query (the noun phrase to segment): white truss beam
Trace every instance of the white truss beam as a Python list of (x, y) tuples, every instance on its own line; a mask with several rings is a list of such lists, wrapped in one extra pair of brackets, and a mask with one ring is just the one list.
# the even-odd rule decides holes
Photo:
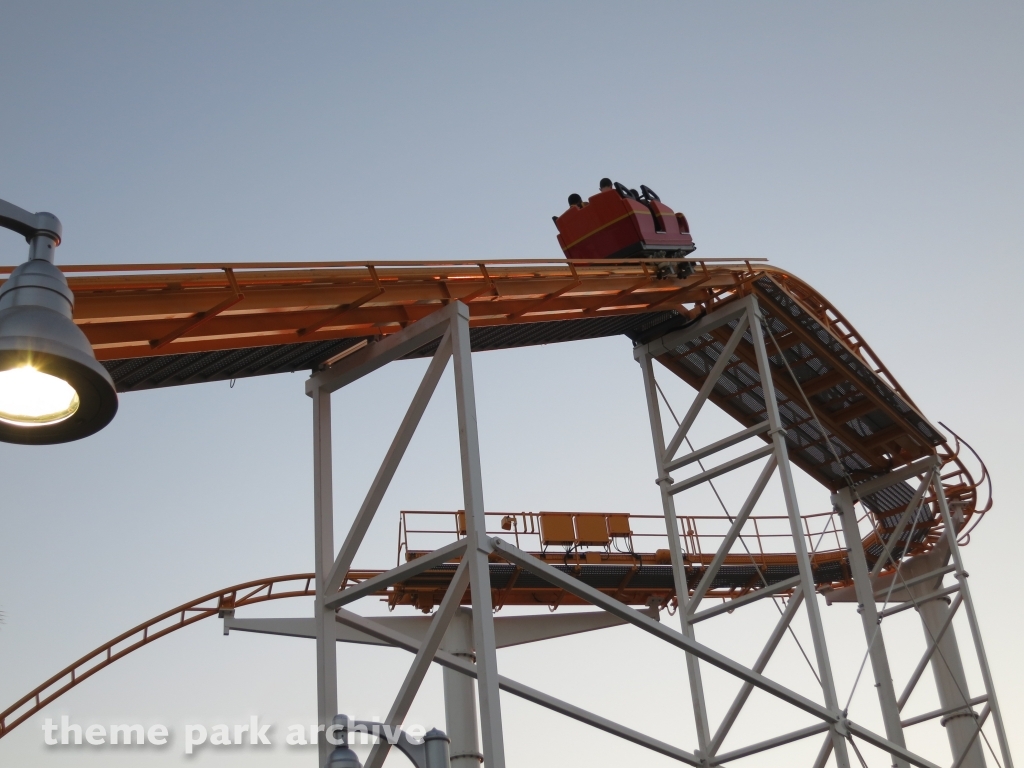
[[(462, 560), (459, 565), (439, 606), (433, 615), (429, 628), (418, 649), (412, 664), (384, 722), (392, 726), (401, 726), (429, 668), (460, 605), (469, 583), (468, 560)], [(380, 739), (374, 746), (365, 764), (365, 768), (381, 768), (390, 748), (388, 739)]]
[[(518, 682), (498, 675), (499, 689), (586, 724), (689, 765), (700, 768), (704, 765), (697, 756), (637, 731), (563, 701)], [(338, 613), (339, 621), (368, 635), (375, 637), (389, 645), (415, 653), (419, 648), (419, 641), (374, 621), (341, 609)], [(440, 650), (435, 653), (435, 661), (443, 666), (473, 678), (478, 678), (478, 665)]]
[[(751, 669), (759, 674), (763, 672), (789, 627), (803, 599), (803, 593), (798, 587), (792, 595), (785, 609)], [(744, 682), (711, 741), (710, 753), (713, 757), (719, 750), (754, 688), (753, 684), (749, 682)]]
[[(317, 638), (318, 720), (328, 725), (337, 711), (337, 641), (384, 643), (416, 654), (384, 722), (401, 725), (432, 662), (444, 666), (447, 684), (458, 679), (461, 705), (449, 710), (466, 718), (460, 767), (477, 761), (473, 679), (486, 768), (505, 768), (500, 694), (502, 690), (696, 768), (711, 768), (827, 732), (813, 766), (822, 768), (833, 755), (838, 768), (851, 768), (848, 747), (858, 740), (889, 753), (896, 768), (937, 768), (906, 748), (902, 728), (953, 715), (985, 703), (980, 719), (947, 728), (954, 751), (954, 768), (982, 768), (978, 732), (991, 714), (1005, 768), (1013, 768), (1001, 717), (935, 456), (927, 456), (887, 474), (838, 491), (832, 499), (842, 523), (853, 587), (832, 593), (829, 603), (854, 596), (859, 606), (885, 731), (884, 737), (854, 722), (839, 706), (810, 558), (757, 298), (750, 294), (686, 327), (634, 349), (643, 375), (680, 624), (678, 631), (502, 540), (486, 534), (468, 309), (458, 301), (391, 336), (352, 353), (309, 379), (306, 387), (314, 402), (314, 494), (317, 600), (312, 620), (225, 621), (224, 627)], [(684, 652), (698, 748), (691, 753), (499, 675), (496, 654), (499, 647), (621, 624), (629, 623)], [(453, 363), (466, 527), (464, 538), (340, 591), (353, 561), (450, 359)], [(438, 347), (338, 553), (334, 549), (331, 461), (330, 393), (435, 341)], [(799, 574), (772, 584), (752, 557), (760, 584), (725, 604), (699, 610), (748, 524), (770, 480), (778, 474)], [(676, 506), (682, 493), (761, 459), (768, 459), (735, 517), (726, 513), (730, 526), (691, 594), (687, 559)], [(676, 458), (696, 419), (743, 343), (751, 343), (765, 405), (762, 421)], [(725, 325), (732, 327), (713, 366), (666, 443), (652, 359), (719, 328), (724, 339)], [(515, 617), (495, 621), (491, 596), (489, 560), (496, 556), (601, 609), (600, 613), (554, 617)], [(791, 597), (752, 667), (748, 668), (696, 640), (695, 624), (792, 590)], [(402, 623), (362, 618), (341, 607), (452, 560), (460, 563), (434, 617)], [(756, 687), (818, 719), (817, 723), (726, 752), (720, 750)], [(762, 674), (802, 608), (807, 616), (823, 703), (813, 700)], [(921, 481), (874, 565), (869, 569), (854, 508), (857, 500), (916, 477)], [(920, 609), (930, 642), (901, 696), (897, 700), (879, 622), (912, 606)], [(902, 561), (899, 544), (931, 489), (944, 524), (951, 566), (938, 556)], [(929, 662), (936, 671), (938, 656), (949, 669), (961, 698), (945, 694), (939, 709), (902, 719), (900, 713)], [(705, 701), (701, 663), (709, 664), (742, 681), (739, 690), (713, 736)], [(985, 695), (969, 698), (952, 630), (952, 614), (964, 606), (985, 684)], [(707, 469), (702, 461), (754, 437), (768, 443)], [(450, 652), (446, 639), (456, 627), (477, 661)], [(381, 768), (389, 745), (381, 741), (372, 749), (366, 768)], [(701, 471), (677, 482), (669, 474), (696, 464)], [(472, 597), (472, 611), (459, 608), (467, 589)], [(956, 575), (956, 585), (941, 585), (947, 572)], [(958, 594), (951, 611), (940, 598)], [(879, 572), (898, 563), (895, 573), (878, 578)], [(877, 601), (904, 601), (880, 610)], [(326, 744), (320, 744), (321, 766), (326, 760)]]
[(940, 474), (937, 469), (933, 474), (932, 481), (950, 550), (950, 554), (956, 569), (955, 573), (972, 637), (988, 701), (986, 705), (991, 711), (1004, 768), (1013, 768), (1013, 762), (991, 672), (965, 570), (962, 562), (957, 535), (958, 530), (954, 525), (943, 488)]
[(329, 594), (338, 589), (350, 568), (354, 557), (370, 525), (407, 449), (452, 354), (451, 335), (450, 330), (446, 330), (391, 445), (351, 526), (326, 581), (325, 591)]
[[(880, 624), (881, 619), (875, 604), (875, 598), (851, 491), (847, 488), (840, 491), (832, 497), (839, 511), (858, 603), (858, 611), (860, 615), (884, 726), (888, 739), (901, 747), (906, 747), (893, 681)], [(897, 754), (892, 754), (895, 768), (907, 768), (908, 762)]]
[(689, 608), (691, 615), (697, 608), (711, 586), (726, 558), (730, 553), (734, 544), (741, 534), (742, 529), (761, 496), (777, 466), (774, 455), (766, 464), (740, 510), (734, 518), (729, 531), (713, 557), (712, 560), (693, 593)]

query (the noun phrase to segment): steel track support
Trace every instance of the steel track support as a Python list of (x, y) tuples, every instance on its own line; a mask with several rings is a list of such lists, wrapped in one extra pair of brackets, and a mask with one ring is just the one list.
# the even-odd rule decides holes
[[(840, 710), (814, 582), (812, 569), (804, 534), (783, 427), (779, 411), (769, 358), (761, 326), (761, 317), (757, 299), (750, 295), (745, 301), (749, 302), (747, 315), (759, 373), (763, 390), (772, 441), (791, 529), (791, 534), (798, 565), (815, 655), (826, 708), (838, 715)], [(829, 728), (838, 768), (851, 768), (846, 740), (834, 724)]]
[[(928, 647), (898, 703), (905, 705), (914, 689), (915, 677), (922, 672), (929, 659), (941, 708), (952, 710), (957, 714), (943, 718), (942, 724), (945, 730), (953, 760), (965, 768), (985, 768), (986, 762), (981, 741), (972, 744), (975, 729), (975, 719), (969, 704), (970, 696), (959, 645), (952, 622), (952, 609), (944, 598), (936, 595), (947, 569), (941, 566), (950, 556), (943, 542), (930, 553), (904, 560), (894, 578), (904, 601), (899, 607), (914, 607), (918, 612)], [(930, 476), (924, 483), (931, 486)], [(962, 595), (957, 595), (957, 600), (962, 601)]]
[[(682, 634), (691, 640), (695, 638), (691, 617), (689, 589), (686, 578), (685, 565), (674, 498), (670, 491), (672, 483), (665, 465), (672, 457), (667, 455), (652, 358), (649, 354), (643, 354), (639, 360), (642, 369), (656, 462), (657, 480), (661, 497), (673, 570), (674, 585), (678, 603), (678, 614)], [(711, 734), (699, 661), (694, 655), (687, 653), (685, 657), (695, 724), (698, 740), (698, 756), (706, 766), (710, 752)], [(681, 427), (677, 434), (677, 448), (687, 434)]]
[[(692, 754), (615, 722), (589, 712), (571, 704), (499, 675), (499, 687), (506, 692), (593, 727), (698, 768), (702, 765), (699, 760)], [(343, 609), (338, 613), (340, 622), (370, 636), (375, 637), (387, 644), (415, 653), (419, 648), (419, 641), (396, 630), (383, 626), (380, 622), (358, 616)], [(478, 666), (445, 651), (438, 651), (434, 658), (438, 663), (463, 675), (474, 678), (479, 674)]]
[[(317, 644), (318, 714), (320, 726), (327, 728), (337, 712), (336, 607), (373, 591), (379, 584), (372, 579), (340, 594), (336, 593), (405, 451), (450, 356), (453, 360), (460, 453), (467, 529), (466, 539), (457, 544), (458, 553), (444, 548), (384, 575), (405, 574), (429, 566), (432, 558), (442, 561), (461, 554), (468, 578), (473, 607), (473, 644), (477, 654), (476, 672), (484, 757), (487, 768), (505, 767), (493, 611), (488, 560), (493, 547), (486, 533), (470, 341), (469, 308), (457, 300), (443, 309), (311, 376), (305, 389), (314, 402), (314, 470), (316, 585), (315, 625)], [(438, 339), (438, 349), (338, 556), (334, 551), (330, 414), (330, 393), (420, 348)], [(411, 701), (431, 654), (415, 661), (389, 717), (400, 720)], [(432, 632), (430, 642), (440, 642), (447, 621), (459, 603), (456, 595), (446, 602), (444, 618)], [(326, 765), (330, 747), (322, 737), (319, 741), (319, 765)], [(379, 750), (372, 755), (374, 764), (382, 758), (385, 750)]]
[(774, 455), (767, 463), (758, 479), (743, 505), (733, 519), (729, 532), (723, 540), (693, 593), (690, 606), (692, 612), (696, 612), (699, 605), (710, 588), (721, 567), (733, 546), (741, 535), (743, 528), (776, 468)]
[[(762, 487), (774, 469), (778, 469), (799, 568), (799, 589), (806, 598), (806, 606), (826, 709), (833, 713), (837, 722), (842, 720), (833, 678), (799, 509), (771, 369), (760, 323), (760, 312), (755, 296), (748, 297), (703, 318), (691, 328), (678, 331), (636, 349), (634, 355), (640, 364), (643, 373), (658, 473), (657, 482), (661, 490), (683, 635), (693, 639), (693, 620), (673, 493), (693, 484), (683, 480), (674, 487), (668, 470), (681, 464), (673, 456), (683, 442), (700, 409), (710, 396), (718, 379), (744, 335), (749, 331), (765, 396), (767, 429), (770, 440), (769, 451), (755, 452), (726, 463), (730, 469), (766, 454), (772, 458), (757, 484)], [(735, 326), (718, 359), (669, 444), (665, 442), (652, 361), (654, 356), (711, 330), (735, 321)], [(710, 760), (709, 745), (720, 746), (721, 738), (711, 742), (699, 668), (696, 658), (688, 654), (687, 659), (701, 759)], [(834, 722), (829, 727), (831, 749), (835, 752), (838, 768), (851, 768), (843, 728)], [(756, 503), (760, 488), (755, 487), (751, 504)]]
[[(1013, 768), (1013, 762), (997, 696), (969, 586), (966, 572), (964, 569), (957, 539), (957, 529), (955, 528), (943, 487), (940, 473), (937, 469), (933, 475), (932, 482), (935, 492), (958, 582), (980, 669), (987, 697), (987, 705), (991, 712), (1004, 768)], [(941, 614), (941, 608), (946, 608), (945, 603), (936, 600), (922, 606), (921, 611), (924, 620), (925, 610)], [(947, 642), (954, 637), (951, 626), (943, 639)], [(941, 626), (944, 615), (937, 615), (935, 623)], [(942, 640), (937, 647), (939, 652), (943, 651)], [(966, 684), (962, 693), (967, 694)], [(940, 605), (939, 609), (928, 607)], [(937, 668), (933, 658), (933, 669)], [(969, 765), (965, 759), (962, 765)]]
[(464, 499), (467, 529), (467, 546), (464, 558), (468, 559), (473, 610), (473, 635), (477, 661), (478, 695), (485, 767), (490, 768), (505, 768), (505, 760), (496, 653), (496, 646), (489, 566), (489, 555), (494, 549), (486, 533), (485, 514), (470, 339), (469, 310), (464, 304), (456, 303), (457, 310), (451, 322), (456, 398)]
[(961, 761), (962, 768), (985, 768), (986, 764), (982, 742), (974, 740), (975, 722), (972, 708), (968, 705), (969, 691), (958, 640), (954, 628), (950, 625), (943, 634), (943, 628), (951, 611), (945, 600), (935, 599), (920, 604), (918, 610), (927, 641), (935, 637), (940, 638), (931, 660), (931, 667), (941, 707), (955, 710), (955, 714), (944, 718), (942, 723), (946, 732), (953, 758)]
[[(803, 592), (798, 588), (792, 595), (782, 615), (752, 668), (757, 673), (763, 673), (767, 665), (789, 627), (803, 599)], [(717, 753), (753, 690), (754, 686), (748, 682), (744, 682), (719, 727), (711, 743), (712, 755)]]
[[(475, 680), (448, 667), (444, 667), (442, 672), (444, 696), (446, 732), (450, 739), (450, 758), (451, 768), (478, 768), (484, 757), (481, 753), (478, 726), (477, 690)], [(454, 617), (441, 649), (470, 663), (475, 663), (476, 657), (473, 651), (473, 625), (471, 612), (461, 611)]]
[[(433, 617), (400, 690), (385, 720), (387, 724), (395, 727), (402, 726), (409, 710), (436, 653), (440, 648), (452, 620), (456, 615), (468, 585), (467, 561), (463, 560), (458, 566), (446, 593)], [(391, 746), (386, 739), (379, 739), (372, 749), (365, 764), (365, 768), (381, 768)]]
[[(871, 581), (850, 489), (843, 489), (833, 496), (833, 502), (839, 510), (853, 579), (873, 673), (878, 698), (887, 738), (902, 747), (906, 747), (895, 691)], [(909, 763), (896, 755), (892, 755), (894, 768), (909, 768)]]
[(443, 336), (380, 468), (364, 500), (351, 525), (327, 579), (325, 591), (331, 593), (336, 591), (346, 576), (356, 553), (398, 468), (451, 356), (451, 345), (450, 332), (446, 331)]
[[(315, 582), (316, 586), (315, 613), (317, 667), (318, 724), (324, 729), (331, 725), (337, 710), (337, 648), (334, 610), (324, 606), (326, 581), (335, 558), (333, 506), (331, 409), (330, 392), (317, 387), (313, 391), (314, 479)], [(332, 747), (320, 731), (318, 738), (319, 767), (325, 765)]]
[(832, 752), (833, 742), (831, 735), (830, 735), (825, 738), (813, 764), (811, 768), (825, 768), (825, 767)]
[(957, 611), (962, 604), (962, 596), (958, 594), (949, 608), (940, 626), (936, 629), (929, 626), (925, 629), (928, 636), (926, 649), (905, 687), (898, 701), (899, 706), (901, 710), (905, 706), (925, 669), (930, 663), (937, 649), (937, 645), (948, 630)]

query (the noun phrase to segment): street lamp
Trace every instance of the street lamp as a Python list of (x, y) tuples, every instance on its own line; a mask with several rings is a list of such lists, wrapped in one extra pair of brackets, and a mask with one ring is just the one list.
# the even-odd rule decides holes
[(116, 391), (110, 375), (96, 359), (88, 339), (72, 320), (74, 297), (63, 274), (53, 263), (56, 248), (61, 242), (62, 226), (56, 216), (48, 213), (31, 213), (0, 199), (0, 226), (22, 234), (30, 245), (28, 260), (16, 268), (0, 289), (0, 441), (23, 444), (52, 444), (72, 441), (96, 433), (112, 420), (118, 408)]

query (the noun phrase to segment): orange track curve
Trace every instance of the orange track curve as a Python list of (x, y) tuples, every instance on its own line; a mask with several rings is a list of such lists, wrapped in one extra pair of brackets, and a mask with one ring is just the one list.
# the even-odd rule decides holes
[[(205, 595), (159, 615), (119, 635), (66, 667), (0, 713), (0, 739), (18, 725), (74, 687), (126, 655), (177, 630), (234, 608), (277, 599), (316, 595), (312, 585), (314, 574), (294, 574), (244, 583)], [(281, 590), (280, 585), (296, 585), (288, 589)]]

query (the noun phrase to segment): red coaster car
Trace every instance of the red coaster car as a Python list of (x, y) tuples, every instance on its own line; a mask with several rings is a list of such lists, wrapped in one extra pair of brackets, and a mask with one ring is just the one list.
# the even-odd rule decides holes
[[(553, 218), (559, 233), (558, 240), (567, 258), (573, 260), (650, 258), (681, 258), (696, 250), (685, 216), (664, 205), (653, 191), (642, 185), (640, 194), (617, 182), (592, 197), (584, 204), (577, 194), (570, 197), (570, 208), (560, 216)], [(693, 268), (678, 271), (689, 273)]]

